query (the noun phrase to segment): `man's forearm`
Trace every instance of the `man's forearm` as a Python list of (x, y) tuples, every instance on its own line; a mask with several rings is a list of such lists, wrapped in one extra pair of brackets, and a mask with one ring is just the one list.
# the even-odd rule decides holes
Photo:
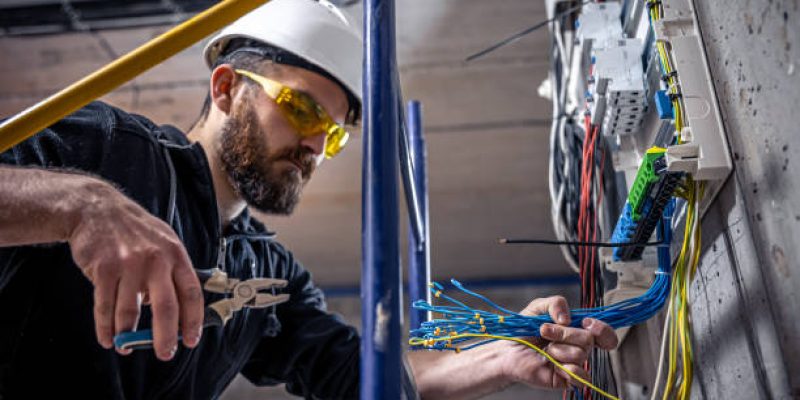
[(503, 350), (499, 348), (507, 344), (503, 343), (492, 343), (461, 353), (449, 352), (418, 351), (407, 354), (418, 390), (422, 399), (472, 399), (481, 397), (504, 389), (514, 382), (506, 376), (502, 358)]
[(83, 210), (105, 192), (113, 190), (112, 186), (98, 179), (81, 174), (53, 171), (41, 169), (0, 166), (0, 246), (8, 246), (67, 241), (73, 229), (79, 222)]

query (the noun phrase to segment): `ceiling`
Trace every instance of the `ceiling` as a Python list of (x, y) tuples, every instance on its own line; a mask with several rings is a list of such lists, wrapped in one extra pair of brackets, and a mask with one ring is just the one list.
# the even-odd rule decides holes
[[(500, 246), (494, 242), (498, 237), (552, 237), (546, 181), (550, 102), (537, 96), (537, 88), (548, 72), (548, 44), (547, 31), (538, 31), (479, 60), (465, 64), (464, 57), (545, 19), (544, 2), (525, 0), (397, 0), (397, 50), (404, 98), (421, 100), (428, 145), (432, 266), (434, 277), (467, 279), (535, 277), (570, 274), (557, 248)], [(61, 24), (57, 34), (14, 34), (5, 26), (0, 41), (0, 115), (10, 116), (167, 30), (167, 25), (149, 26), (123, 16), (124, 8), (107, 1), (71, 1), (72, 10), (94, 9), (95, 15), (114, 15), (97, 21), (118, 21), (114, 29)], [(357, 285), (360, 274), (361, 139), (359, 134), (342, 155), (325, 163), (308, 186), (296, 214), (288, 218), (262, 216), (323, 285)], [(156, 122), (187, 128), (197, 115), (206, 90), (208, 72), (200, 57), (202, 45), (197, 44), (103, 98), (121, 108), (148, 116)], [(162, 8), (167, 3), (185, 8), (203, 1), (130, 1), (152, 12), (146, 18), (175, 18), (176, 8)], [(38, 15), (39, 20), (57, 20), (65, 2), (49, 1), (0, 1), (1, 14), (22, 3), (48, 8), (54, 15)], [(359, 5), (347, 9), (360, 17)]]

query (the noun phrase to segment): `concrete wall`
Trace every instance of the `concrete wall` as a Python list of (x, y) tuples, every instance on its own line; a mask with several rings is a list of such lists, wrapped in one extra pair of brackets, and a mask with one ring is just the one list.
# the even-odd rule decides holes
[[(800, 166), (792, 154), (800, 147), (800, 129), (793, 117), (800, 107), (800, 1), (695, 0), (710, 67), (736, 169), (703, 219), (703, 256), (691, 293), (696, 376), (691, 398), (706, 399), (787, 399), (800, 398), (800, 352), (800, 321), (797, 317), (800, 300), (800, 174), (795, 169)], [(633, 330), (620, 352), (624, 367), (619, 372), (628, 383), (626, 399), (647, 398), (653, 382), (663, 316)]]

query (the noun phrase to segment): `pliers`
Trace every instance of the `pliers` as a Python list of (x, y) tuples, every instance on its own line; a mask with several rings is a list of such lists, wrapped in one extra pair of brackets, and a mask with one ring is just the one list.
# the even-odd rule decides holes
[[(228, 278), (227, 274), (218, 268), (196, 271), (204, 290), (208, 292), (234, 295), (209, 304), (205, 309), (203, 327), (218, 326), (222, 328), (235, 313), (245, 307), (254, 308), (263, 308), (283, 303), (289, 300), (290, 294), (280, 294), (264, 293), (260, 291), (287, 287), (287, 280), (266, 278), (255, 278), (241, 281), (233, 278)], [(152, 348), (153, 342), (152, 329), (144, 329), (146, 330), (122, 332), (114, 337), (114, 344), (117, 349), (137, 349)]]

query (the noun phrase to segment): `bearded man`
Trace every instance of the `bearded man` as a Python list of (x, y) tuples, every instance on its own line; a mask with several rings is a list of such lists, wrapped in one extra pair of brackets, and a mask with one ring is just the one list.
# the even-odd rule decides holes
[[(359, 342), (357, 331), (326, 311), (323, 294), (313, 283), (310, 274), (247, 209), (252, 208), (268, 214), (291, 214), (315, 169), (342, 150), (349, 135), (345, 127), (357, 124), (361, 106), (361, 39), (340, 11), (325, 0), (274, 0), (226, 28), (209, 43), (203, 55), (211, 69), (209, 92), (200, 117), (187, 134), (100, 102), (91, 104), (0, 155), (0, 364), (0, 398), (216, 399), (238, 372), (257, 385), (285, 383), (288, 391), (306, 398), (352, 399), (358, 396)], [(554, 388), (574, 384), (568, 376), (517, 343), (495, 343), (458, 355), (448, 354), (430, 359), (411, 355), (404, 376), (407, 397), (422, 396), (460, 398), (491, 393), (515, 382)], [(289, 301), (273, 307), (242, 309), (223, 325), (203, 329), (204, 306), (222, 297), (202, 290), (195, 270), (214, 267), (239, 280), (270, 278), (285, 280)], [(593, 345), (609, 349), (617, 344), (613, 329), (600, 321), (585, 320), (582, 328), (569, 327), (569, 308), (562, 297), (534, 300), (524, 312), (531, 314), (549, 313), (558, 324), (545, 324), (541, 332), (548, 351), (575, 373), (586, 376), (581, 367)], [(114, 347), (114, 335), (138, 329), (152, 328), (152, 352)]]

